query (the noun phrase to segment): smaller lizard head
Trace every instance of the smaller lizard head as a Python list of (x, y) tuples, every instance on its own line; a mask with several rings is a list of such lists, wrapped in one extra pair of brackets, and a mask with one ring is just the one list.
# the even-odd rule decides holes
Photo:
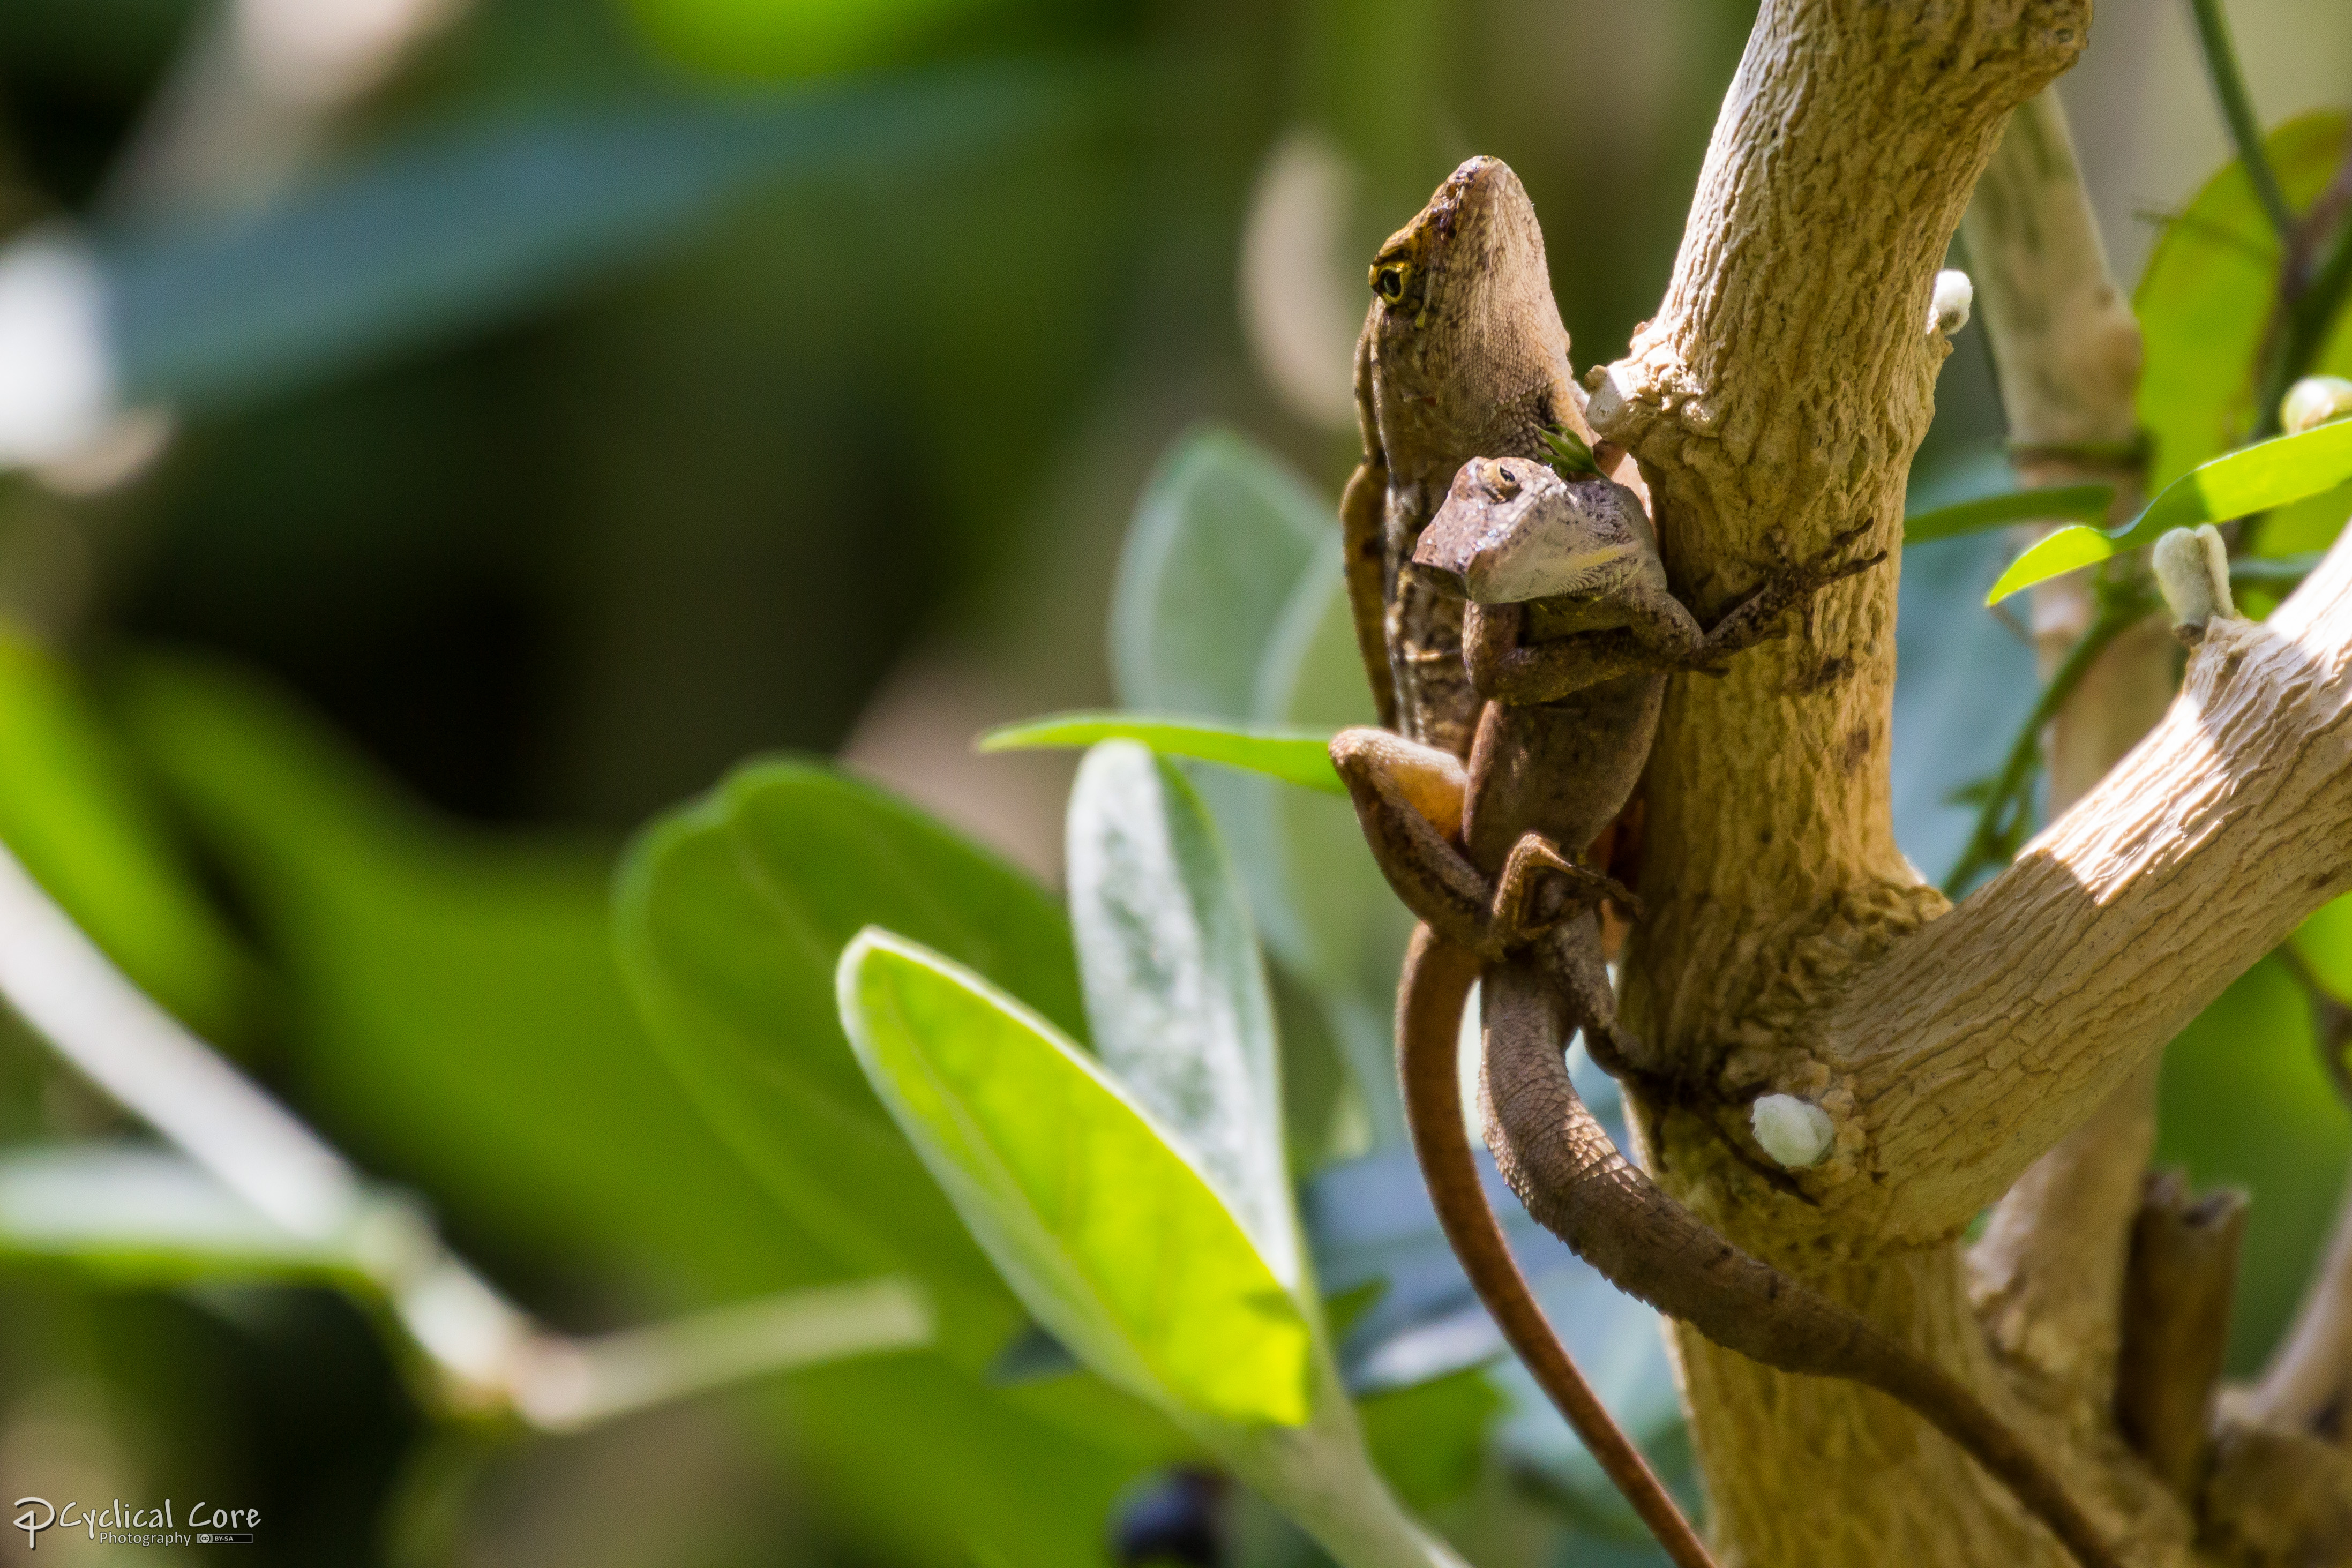
[(1480, 155), (1465, 162), (1441, 185), (1423, 209), (1378, 250), (1367, 275), (1374, 299), (1367, 322), (1366, 345), (1379, 368), (1380, 417), (1384, 434), (1400, 421), (1425, 433), (1420, 444), (1447, 452), (1510, 450), (1511, 441), (1573, 414), (1568, 364), (1569, 340), (1551, 294), (1542, 235), (1530, 198), (1516, 174), (1499, 160)]
[(1497, 604), (1558, 598), (1579, 600), (1605, 597), (1640, 575), (1655, 553), (1652, 530), (1636, 497), (1626, 488), (1600, 476), (1564, 479), (1544, 462), (1519, 458), (1477, 458), (1459, 470), (1444, 504), (1417, 541), (1412, 562), (1477, 603)]

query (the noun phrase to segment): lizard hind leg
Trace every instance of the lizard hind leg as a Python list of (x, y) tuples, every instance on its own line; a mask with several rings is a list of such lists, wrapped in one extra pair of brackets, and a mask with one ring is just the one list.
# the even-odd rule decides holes
[(1463, 763), (1449, 752), (1372, 727), (1343, 729), (1330, 743), (1330, 758), (1352, 800), (1369, 847), (1393, 891), (1415, 915), (1454, 944), (1486, 955), (1494, 948), (1491, 911), (1494, 892), (1487, 878), (1467, 859), (1460, 843), (1466, 785)]
[(1496, 882), (1492, 922), (1507, 946), (1531, 941), (1559, 921), (1608, 899), (1638, 915), (1640, 900), (1617, 880), (1568, 858), (1552, 840), (1531, 831), (1514, 842)]

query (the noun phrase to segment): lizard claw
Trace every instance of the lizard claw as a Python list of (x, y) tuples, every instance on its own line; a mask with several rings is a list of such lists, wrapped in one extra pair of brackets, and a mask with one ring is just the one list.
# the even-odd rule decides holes
[(1516, 842), (1497, 880), (1492, 913), (1492, 926), (1498, 941), (1507, 948), (1524, 946), (1560, 921), (1605, 899), (1617, 904), (1638, 919), (1642, 901), (1619, 881), (1571, 861), (1543, 835), (1530, 831)]

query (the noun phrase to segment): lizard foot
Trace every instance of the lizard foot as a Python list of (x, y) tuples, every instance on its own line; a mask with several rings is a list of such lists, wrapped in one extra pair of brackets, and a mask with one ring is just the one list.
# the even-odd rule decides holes
[(1549, 839), (1530, 831), (1515, 842), (1496, 882), (1491, 925), (1497, 941), (1507, 948), (1524, 946), (1569, 915), (1607, 899), (1638, 918), (1641, 901), (1619, 881), (1571, 861)]

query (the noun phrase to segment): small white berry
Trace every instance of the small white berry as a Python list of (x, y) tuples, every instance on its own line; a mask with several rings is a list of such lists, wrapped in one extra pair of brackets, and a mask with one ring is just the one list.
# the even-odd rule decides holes
[(1769, 1156), (1787, 1169), (1805, 1169), (1819, 1164), (1829, 1151), (1836, 1131), (1831, 1116), (1819, 1106), (1791, 1094), (1773, 1093), (1759, 1097), (1751, 1107), (1751, 1125), (1756, 1140)]

